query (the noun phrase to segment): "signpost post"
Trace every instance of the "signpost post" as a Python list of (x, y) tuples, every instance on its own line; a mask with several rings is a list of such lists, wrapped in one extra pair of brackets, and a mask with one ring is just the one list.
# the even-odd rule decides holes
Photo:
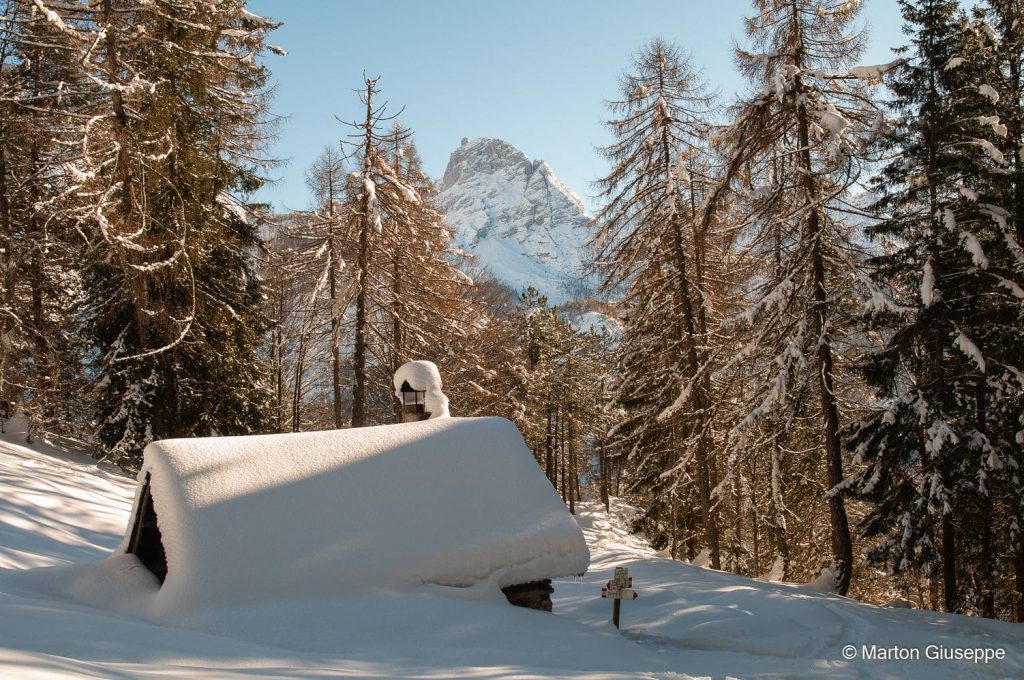
[(613, 624), (618, 630), (620, 621), (620, 611), (622, 599), (628, 599), (633, 600), (637, 599), (638, 595), (632, 587), (632, 578), (628, 574), (628, 569), (624, 567), (616, 567), (614, 572), (613, 579), (607, 583), (606, 587), (602, 588), (602, 598), (613, 598)]

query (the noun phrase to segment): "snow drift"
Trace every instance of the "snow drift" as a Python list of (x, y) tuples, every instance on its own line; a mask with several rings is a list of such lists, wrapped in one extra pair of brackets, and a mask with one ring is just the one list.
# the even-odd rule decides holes
[[(167, 440), (148, 445), (139, 480), (150, 479), (151, 493), (166, 554), (167, 576), (161, 588), (154, 579), (146, 614), (158, 619), (210, 604), (450, 586), (462, 595), (488, 597), (504, 586), (585, 572), (590, 558), (581, 531), (540, 470), (513, 423), (500, 418), (446, 418), (407, 424), (298, 434)], [(75, 589), (85, 594), (94, 580), (97, 591), (107, 591), (110, 578), (127, 578), (124, 560), (133, 521), (120, 548), (100, 572), (80, 576)], [(133, 516), (140, 511), (141, 484)]]

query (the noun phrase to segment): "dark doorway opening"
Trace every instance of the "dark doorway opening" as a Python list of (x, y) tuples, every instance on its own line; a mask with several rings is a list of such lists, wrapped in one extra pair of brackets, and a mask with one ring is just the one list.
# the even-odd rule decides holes
[(550, 596), (554, 591), (550, 578), (544, 580), (509, 586), (502, 589), (507, 599), (512, 605), (550, 612), (552, 611), (552, 601)]
[(158, 578), (161, 584), (165, 581), (167, 573), (166, 556), (151, 494), (150, 477), (147, 473), (142, 489), (127, 552), (136, 555), (141, 562)]

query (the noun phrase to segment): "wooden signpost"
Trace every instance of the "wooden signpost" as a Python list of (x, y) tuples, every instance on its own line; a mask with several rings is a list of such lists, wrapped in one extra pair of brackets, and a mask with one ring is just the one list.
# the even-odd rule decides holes
[(637, 599), (638, 595), (632, 587), (632, 578), (628, 574), (628, 569), (624, 567), (616, 567), (614, 572), (613, 579), (607, 583), (606, 587), (602, 588), (601, 598), (613, 598), (613, 625), (619, 629), (621, 600), (628, 599), (633, 600)]

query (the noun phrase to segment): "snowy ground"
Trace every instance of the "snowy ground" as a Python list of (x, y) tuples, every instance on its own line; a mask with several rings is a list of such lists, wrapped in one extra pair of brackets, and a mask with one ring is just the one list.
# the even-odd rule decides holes
[[(556, 582), (555, 615), (518, 609), (499, 602), (465, 601), (447, 593), (388, 594), (275, 603), (209, 610), (178, 628), (160, 627), (123, 613), (78, 605), (59, 595), (52, 584), (66, 580), (64, 566), (102, 561), (120, 541), (130, 509), (135, 480), (80, 456), (44, 447), (30, 449), (16, 444), (17, 434), (0, 438), (0, 678), (324, 678), (454, 677), (663, 678), (708, 677), (717, 678), (1024, 678), (1024, 627), (969, 618), (865, 605), (791, 586), (753, 581), (660, 558), (595, 506), (585, 507), (578, 518), (593, 552), (591, 571), (581, 580)], [(609, 624), (610, 602), (599, 598), (600, 588), (619, 565), (629, 567), (641, 599), (623, 604), (623, 631), (619, 633)], [(1004, 649), (1006, 658), (985, 663), (926, 660), (929, 647)], [(889, 661), (860, 659), (864, 646), (898, 647), (920, 655), (919, 660)], [(858, 658), (843, 660), (843, 646), (853, 645)]]

